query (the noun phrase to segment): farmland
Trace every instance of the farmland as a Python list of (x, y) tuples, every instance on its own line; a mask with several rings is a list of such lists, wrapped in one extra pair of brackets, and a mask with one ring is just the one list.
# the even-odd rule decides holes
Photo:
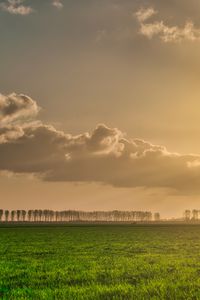
[(55, 225), (0, 225), (0, 299), (83, 299), (194, 299), (200, 299), (200, 225), (194, 225), (60, 225)]

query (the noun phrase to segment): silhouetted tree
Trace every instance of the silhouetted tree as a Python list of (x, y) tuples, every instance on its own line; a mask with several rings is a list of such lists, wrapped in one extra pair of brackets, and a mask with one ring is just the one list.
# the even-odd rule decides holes
[[(152, 221), (152, 213), (148, 211), (121, 211), (117, 210), (109, 211), (93, 211), (89, 212), (85, 211), (67, 210), (62, 211), (44, 210), (40, 210), (37, 209), (33, 210), (12, 210), (11, 213), (7, 210), (4, 213), (5, 217), (5, 221), (9, 221), (9, 216), (12, 221), (24, 221), (28, 220), (30, 222), (34, 221), (35, 222), (55, 222), (53, 221), (60, 222), (85, 222), (83, 221), (92, 222), (130, 222), (134, 221), (143, 222), (148, 222)], [(198, 211), (193, 209), (193, 220), (195, 217), (195, 221), (198, 217)], [(160, 220), (160, 214), (155, 212), (154, 217), (156, 221)], [(2, 220), (3, 214), (3, 210), (0, 210), (0, 221)]]
[(46, 223), (48, 220), (48, 210), (44, 209), (46, 210), (43, 210), (44, 220)]
[(32, 210), (28, 210), (28, 214), (27, 212), (28, 217), (28, 221), (31, 222), (32, 220), (32, 213), (33, 211)]
[(186, 221), (190, 221), (191, 217), (191, 211), (189, 210), (185, 210), (184, 214), (184, 218)]
[(22, 220), (24, 223), (26, 219), (26, 212), (27, 214), (26, 210), (22, 210), (21, 212)]
[(9, 221), (9, 217), (10, 213), (9, 210), (5, 210), (5, 221), (8, 222)]
[(17, 216), (17, 220), (19, 223), (21, 216), (21, 210), (17, 210), (16, 214)]
[(198, 220), (198, 210), (194, 209), (192, 212), (192, 220), (194, 221)]
[(38, 212), (39, 221), (41, 222), (42, 220), (43, 212), (44, 211), (40, 210)]
[(4, 212), (3, 209), (0, 209), (0, 221), (2, 221), (3, 216)]
[(15, 221), (15, 216), (16, 212), (17, 211), (13, 210), (11, 212), (11, 220), (12, 222)]
[(158, 212), (154, 214), (154, 220), (156, 221), (160, 221), (160, 212), (159, 214)]

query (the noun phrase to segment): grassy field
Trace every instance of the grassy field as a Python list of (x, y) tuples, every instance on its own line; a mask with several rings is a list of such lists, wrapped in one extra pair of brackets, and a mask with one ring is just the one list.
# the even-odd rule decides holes
[(88, 299), (168, 299), (200, 299), (200, 226), (184, 225), (149, 226), (135, 225), (107, 225), (88, 226), (64, 226), (0, 227), (0, 299)]

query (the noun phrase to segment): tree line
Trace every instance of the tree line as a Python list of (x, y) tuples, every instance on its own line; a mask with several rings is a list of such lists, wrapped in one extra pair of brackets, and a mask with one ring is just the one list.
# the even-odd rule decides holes
[(160, 213), (154, 213), (147, 211), (120, 211), (116, 210), (112, 211), (95, 211), (91, 212), (72, 210), (57, 211), (45, 209), (45, 210), (36, 209), (34, 210), (6, 210), (0, 209), (0, 221), (3, 222), (57, 222), (109, 222), (131, 222), (144, 221), (142, 222), (159, 221), (160, 219)]
[(200, 210), (194, 209), (192, 210), (185, 210), (184, 213), (184, 217), (185, 221), (195, 221), (200, 220)]

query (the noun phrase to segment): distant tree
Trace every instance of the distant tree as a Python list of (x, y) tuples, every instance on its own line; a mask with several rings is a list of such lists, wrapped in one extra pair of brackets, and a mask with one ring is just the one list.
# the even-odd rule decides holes
[(52, 223), (55, 219), (55, 212), (52, 210), (51, 209), (50, 216), (50, 220)]
[(43, 211), (41, 210), (38, 211), (39, 222), (41, 222), (42, 221)]
[(160, 221), (160, 212), (159, 214), (158, 212), (154, 214), (154, 220), (156, 221)]
[(35, 209), (37, 210), (34, 210), (34, 222), (37, 222), (39, 218), (39, 210)]
[(2, 210), (4, 209), (0, 209), (0, 223), (2, 220), (4, 211)]
[(17, 221), (19, 222), (21, 218), (21, 210), (17, 210), (16, 214), (17, 216)]
[(150, 212), (145, 212), (145, 220), (148, 222), (152, 221), (152, 213)]
[(46, 208), (44, 211), (43, 209), (44, 221), (47, 222), (48, 220), (48, 210)]
[(184, 215), (185, 222), (186, 221), (190, 221), (191, 217), (191, 211), (189, 210), (185, 210)]
[(26, 210), (22, 210), (21, 212), (22, 220), (24, 223), (26, 219), (26, 212), (27, 214)]
[(5, 221), (8, 222), (9, 220), (10, 211), (9, 210), (5, 210)]
[(27, 212), (28, 217), (28, 221), (31, 222), (32, 220), (32, 213), (33, 211), (32, 210), (28, 210), (28, 214)]
[(17, 211), (13, 210), (11, 212), (11, 221), (14, 222), (15, 220), (15, 216), (16, 212)]
[[(9, 219), (12, 221), (24, 221), (28, 220), (30, 222), (34, 221), (35, 222), (43, 222), (41, 221), (50, 222), (79, 222), (83, 221), (92, 222), (130, 222), (134, 221), (143, 222), (148, 222), (152, 221), (153, 217), (151, 212), (147, 211), (121, 211), (117, 210), (109, 211), (93, 211), (89, 212), (85, 211), (70, 210), (58, 211), (49, 210), (45, 209), (46, 210), (40, 210), (36, 209), (34, 210), (12, 210), (11, 212), (7, 210), (6, 211), (0, 210), (0, 220), (2, 222), (3, 212), (5, 217), (5, 221), (9, 221)], [(160, 220), (160, 214), (155, 212), (154, 217), (156, 221)], [(198, 211), (193, 209), (193, 219), (198, 217)]]
[(59, 220), (59, 211), (56, 211), (55, 214), (55, 221), (58, 222)]
[(192, 212), (192, 220), (194, 221), (198, 220), (198, 210), (194, 209)]

